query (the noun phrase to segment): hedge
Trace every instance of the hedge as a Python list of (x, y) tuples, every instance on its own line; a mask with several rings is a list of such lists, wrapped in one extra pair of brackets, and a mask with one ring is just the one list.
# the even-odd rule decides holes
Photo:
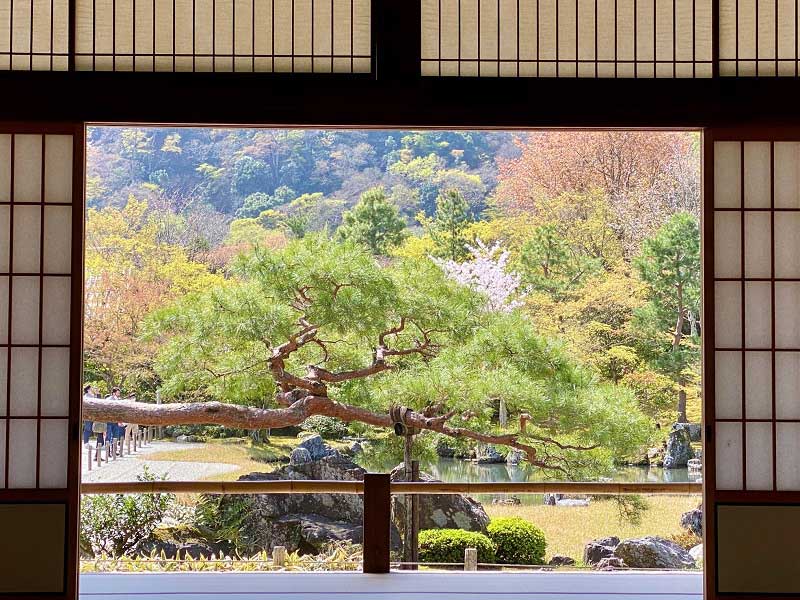
[(497, 548), (496, 554), (497, 562), (501, 564), (519, 564), (524, 565), (543, 564), (545, 556), (546, 544), (545, 535), (538, 527), (519, 517), (494, 518), (487, 527), (487, 535)]
[(419, 532), (419, 561), (425, 563), (464, 563), (465, 548), (476, 548), (478, 553), (478, 563), (496, 563), (496, 548), (494, 543), (484, 534), (457, 529), (432, 529)]

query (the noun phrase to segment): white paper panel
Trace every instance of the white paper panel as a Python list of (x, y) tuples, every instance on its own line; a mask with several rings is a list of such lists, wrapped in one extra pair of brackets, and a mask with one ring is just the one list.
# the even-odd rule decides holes
[(715, 328), (716, 348), (731, 348), (742, 347), (742, 329), (741, 284), (737, 282), (716, 282), (715, 287)]
[(70, 273), (71, 265), (71, 206), (47, 206), (44, 210), (44, 255), (43, 259), (44, 273), (64, 274)]
[(720, 74), (726, 76), (797, 76), (798, 49), (796, 4), (786, 0), (779, 0), (779, 4), (774, 0), (719, 0), (719, 17), (720, 29), (719, 42)]
[(716, 211), (715, 215), (714, 248), (715, 276), (723, 278), (741, 277), (741, 213), (730, 211)]
[(751, 422), (746, 424), (747, 486), (747, 490), (771, 490), (773, 486), (772, 449), (772, 423), (758, 422)]
[(714, 142), (714, 198), (715, 208), (737, 208), (741, 206), (741, 144), (737, 142)]
[(800, 142), (774, 142), (774, 160), (775, 164), (774, 183), (774, 194), (775, 206), (779, 208), (800, 208)]
[(0, 205), (0, 273), (8, 273), (10, 270), (9, 254), (10, 248), (10, 221), (9, 223), (11, 207), (7, 205)]
[(38, 411), (38, 348), (17, 347), (11, 349), (10, 394), (10, 413), (11, 417), (30, 416), (36, 416)]
[[(0, 64), (0, 70), (66, 70), (67, 64), (65, 53), (68, 45), (68, 0), (16, 0), (12, 3), (5, 1), (0, 3)], [(9, 6), (13, 6), (13, 12), (9, 10)], [(9, 49), (13, 53), (9, 58)]]
[(0, 203), (7, 203), (11, 201), (11, 134), (0, 134)]
[(8, 459), (8, 488), (36, 488), (37, 438), (37, 421), (33, 419), (9, 419), (9, 445), (10, 449)]
[(14, 135), (14, 202), (41, 202), (42, 135)]
[(45, 202), (70, 204), (72, 200), (72, 185), (73, 163), (72, 159), (73, 149), (73, 137), (69, 135), (47, 135), (45, 142)]
[[(711, 2), (691, 2), (684, 0), (618, 0), (614, 2), (584, 0), (422, 0), (422, 75), (466, 75), (526, 77), (705, 77), (711, 76)], [(460, 62), (438, 61), (444, 59), (461, 58)]]
[(70, 324), (70, 277), (44, 277), (42, 328), (43, 326), (42, 341), (45, 345), (69, 344)]
[(772, 244), (771, 233), (771, 211), (752, 211), (744, 213), (745, 225), (745, 276), (749, 278), (767, 278), (771, 276), (771, 248)]
[(776, 417), (779, 419), (800, 419), (800, 352), (776, 352), (775, 357)]
[[(8, 359), (8, 349), (0, 347), (0, 417), (6, 416), (7, 410), (7, 381)], [(4, 424), (0, 423), (0, 427), (4, 427)]]
[(757, 282), (747, 281), (745, 285), (745, 347), (754, 349), (771, 347), (772, 343), (771, 286), (769, 282)]
[(11, 340), (12, 344), (36, 344), (39, 340), (39, 278), (35, 276), (17, 277), (13, 277), (11, 311), (12, 311)]
[(800, 283), (794, 282), (775, 282), (776, 330), (776, 348), (800, 348)]
[(719, 422), (716, 426), (716, 477), (717, 489), (726, 490), (741, 490), (743, 486), (742, 475), (742, 436), (741, 423)]
[(13, 271), (17, 273), (38, 273), (40, 269), (40, 258), (41, 208), (37, 206), (14, 206), (13, 211)]
[(39, 488), (67, 488), (68, 442), (68, 419), (51, 419), (41, 421), (40, 441), (41, 445), (39, 459), (40, 463)]
[(42, 348), (41, 412), (42, 416), (69, 416), (69, 348)]
[[(135, 13), (132, 0), (77, 0), (76, 66), (79, 70), (158, 71), (316, 72), (367, 73), (371, 71), (371, 0), (254, 0), (228, 0), (180, 0), (150, 4), (137, 2)], [(155, 59), (152, 55), (154, 26), (155, 30)], [(135, 52), (137, 57), (123, 56)]]
[(771, 352), (745, 352), (745, 389), (746, 419), (772, 419), (772, 363)]
[(715, 352), (715, 414), (718, 419), (741, 419), (742, 407), (742, 352), (726, 352)]
[(770, 142), (744, 142), (744, 149), (745, 186), (744, 195), (744, 206), (751, 208), (769, 208), (771, 203), (770, 194), (771, 183), (770, 160)]
[(776, 423), (776, 467), (777, 475), (776, 486), (778, 490), (784, 490), (795, 491), (800, 490), (800, 423)]
[(775, 232), (774, 250), (775, 254), (775, 278), (800, 278), (800, 214), (792, 212), (777, 213), (774, 224)]
[(9, 315), (8, 311), (9, 307), (9, 277), (5, 276), (0, 276), (0, 344), (8, 344), (8, 331)]

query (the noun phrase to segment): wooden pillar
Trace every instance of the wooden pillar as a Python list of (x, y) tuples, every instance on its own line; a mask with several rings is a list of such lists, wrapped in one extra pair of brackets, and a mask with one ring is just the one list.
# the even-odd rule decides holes
[(390, 474), (366, 474), (364, 478), (364, 510), (363, 529), (364, 533), (363, 556), (363, 572), (375, 574), (380, 573), (390, 573), (390, 534), (391, 512)]
[(285, 567), (287, 555), (286, 546), (275, 546), (273, 549), (273, 566), (276, 567), (281, 568)]

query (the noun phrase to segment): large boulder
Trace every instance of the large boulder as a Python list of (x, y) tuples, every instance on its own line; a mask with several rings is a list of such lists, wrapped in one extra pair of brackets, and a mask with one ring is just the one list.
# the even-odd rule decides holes
[(312, 462), (311, 454), (306, 448), (298, 447), (293, 449), (290, 456), (290, 465), (296, 466)]
[(691, 442), (700, 442), (702, 438), (702, 429), (701, 424), (697, 423), (676, 423), (673, 425), (673, 429), (681, 429), (686, 431), (689, 435)]
[(695, 567), (695, 561), (685, 549), (673, 542), (659, 537), (649, 536), (647, 537), (630, 539), (621, 541), (615, 550), (614, 555), (622, 559), (629, 568), (667, 569), (689, 569)]
[(506, 464), (514, 466), (518, 465), (524, 460), (524, 453), (520, 450), (515, 448), (511, 448), (506, 457)]
[[(360, 529), (363, 519), (363, 501), (361, 496), (349, 494), (261, 494), (257, 495), (226, 495), (209, 497), (219, 502), (216, 511), (229, 527), (231, 523), (236, 523), (236, 550), (242, 554), (254, 554), (263, 550), (270, 551), (275, 545), (283, 545), (291, 552), (298, 550), (304, 553), (315, 553), (326, 537), (331, 541), (343, 539), (360, 540)], [(268, 473), (253, 473), (239, 477), (240, 481), (314, 480), (363, 481), (365, 470), (336, 452), (321, 460), (287, 465)]]
[(699, 544), (691, 548), (688, 552), (693, 559), (694, 559), (696, 564), (700, 564), (703, 559), (703, 544)]
[(616, 548), (620, 542), (619, 538), (615, 536), (592, 540), (585, 545), (583, 561), (588, 565), (598, 565), (602, 559), (613, 557)]
[(691, 439), (689, 429), (681, 423), (675, 423), (669, 434), (666, 447), (663, 462), (664, 469), (670, 469), (683, 468), (687, 466), (689, 459), (693, 458), (694, 454), (691, 445)]
[(305, 438), (298, 446), (298, 448), (306, 449), (310, 454), (312, 461), (318, 461), (326, 457), (336, 454), (336, 450), (334, 449), (325, 442), (319, 434), (315, 434)]
[[(450, 529), (462, 529), (470, 531), (484, 532), (489, 523), (489, 518), (481, 503), (465, 495), (449, 494), (427, 494), (418, 496), (420, 530), (445, 528)], [(402, 525), (405, 521), (405, 504), (401, 496), (393, 495), (393, 511), (395, 522)], [(407, 481), (404, 465), (402, 463), (390, 472), (392, 481)], [(420, 473), (419, 481), (434, 482), (440, 481), (425, 473)]]
[(477, 462), (479, 464), (498, 464), (507, 462), (505, 456), (499, 452), (497, 448), (493, 445), (488, 445), (477, 448), (476, 452)]
[(699, 537), (702, 537), (703, 521), (703, 507), (702, 504), (694, 509), (682, 514), (680, 521), (681, 527)]

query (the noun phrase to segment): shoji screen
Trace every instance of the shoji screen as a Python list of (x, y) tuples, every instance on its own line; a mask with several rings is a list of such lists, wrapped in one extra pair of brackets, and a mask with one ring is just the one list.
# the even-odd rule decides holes
[(800, 404), (800, 134), (794, 140), (766, 135), (715, 131), (705, 137), (705, 306), (705, 412), (707, 428), (706, 493), (708, 594), (730, 594), (800, 593), (800, 575), (795, 558), (787, 550), (793, 537), (800, 534)]
[(710, 77), (712, 73), (712, 0), (422, 0), (422, 75), (537, 77), (667, 77)]
[(720, 76), (798, 76), (800, 40), (798, 33), (798, 3), (794, 0), (719, 0), (719, 42)]
[(69, 0), (0, 0), (0, 70), (68, 70), (69, 11)]
[(82, 127), (54, 127), (44, 131), (0, 127), (0, 531), (5, 542), (0, 544), (0, 594), (26, 594), (69, 597), (75, 592), (79, 466), (80, 354), (82, 295)]
[(83, 70), (124, 71), (149, 71), (367, 73), (371, 71), (371, 0), (75, 0), (77, 4), (76, 51), (76, 69)]

